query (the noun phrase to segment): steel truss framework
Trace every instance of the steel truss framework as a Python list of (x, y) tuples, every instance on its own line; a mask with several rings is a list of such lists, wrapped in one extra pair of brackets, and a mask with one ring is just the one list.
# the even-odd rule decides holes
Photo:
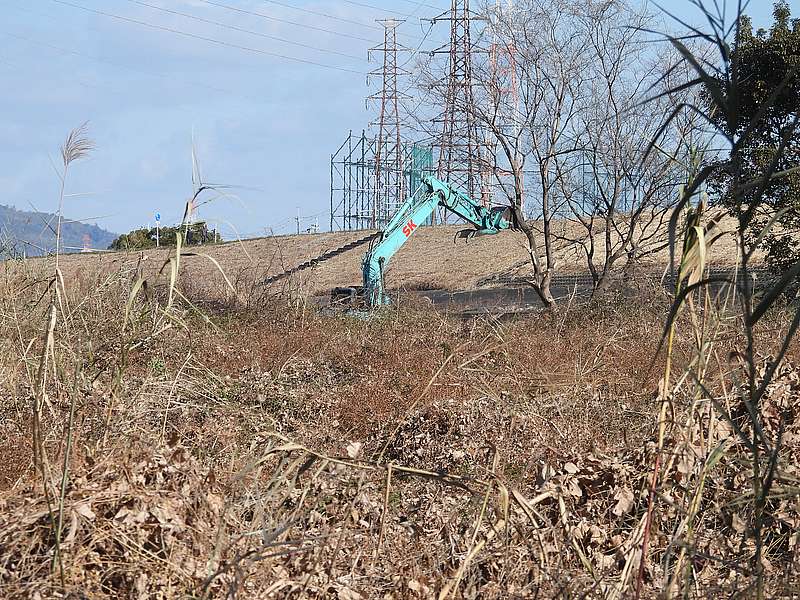
[[(503, 17), (511, 17), (515, 9), (513, 0), (506, 0), (505, 4), (500, 0), (496, 0), (494, 11), (489, 11), (487, 20), (489, 37), (491, 41), (489, 48), (489, 84), (486, 89), (487, 115), (496, 114), (497, 124), (513, 140), (521, 135), (520, 112), (520, 98), (517, 74), (517, 52), (512, 40), (507, 40), (501, 25)], [(489, 189), (489, 202), (497, 202), (505, 196), (503, 187), (496, 179), (503, 179), (507, 185), (513, 186), (513, 174), (504, 156), (499, 150), (499, 143), (488, 126), (484, 132), (485, 156), (491, 159), (484, 162), (483, 180), (485, 187)]]
[(381, 81), (381, 91), (367, 98), (367, 102), (375, 102), (379, 104), (378, 119), (369, 125), (377, 128), (375, 151), (374, 181), (375, 185), (370, 227), (375, 228), (379, 221), (384, 221), (389, 218), (392, 206), (400, 204), (405, 197), (404, 157), (401, 127), (400, 102), (410, 97), (400, 91), (399, 84), (400, 78), (409, 75), (407, 71), (398, 66), (398, 53), (411, 51), (397, 44), (397, 28), (403, 21), (392, 19), (377, 21), (384, 27), (384, 40), (382, 45), (369, 50), (370, 60), (373, 53), (382, 54), (382, 67), (371, 72), (369, 76), (379, 76)]
[(366, 130), (355, 136), (351, 131), (336, 152), (331, 156), (330, 227), (331, 231), (383, 228), (406, 197), (389, 198), (381, 195), (382, 203), (376, 204), (375, 199), (379, 181), (402, 180), (398, 187), (406, 191), (406, 196), (418, 193), (423, 177), (435, 172), (431, 147), (410, 143), (401, 144), (401, 171), (388, 173), (397, 163), (378, 162), (377, 152), (378, 146), (376, 137), (367, 135)]

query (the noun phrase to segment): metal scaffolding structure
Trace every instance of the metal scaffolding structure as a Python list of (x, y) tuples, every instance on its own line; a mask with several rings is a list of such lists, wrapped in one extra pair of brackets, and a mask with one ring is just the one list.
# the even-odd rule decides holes
[[(450, 42), (431, 53), (447, 56), (441, 85), (442, 111), (435, 121), (437, 131), (432, 139), (424, 145), (412, 143), (404, 139), (404, 123), (400, 110), (407, 97), (403, 92), (403, 78), (409, 75), (397, 57), (410, 50), (397, 44), (397, 28), (404, 22), (395, 19), (379, 20), (384, 30), (383, 43), (368, 52), (382, 56), (382, 65), (369, 74), (380, 80), (380, 90), (368, 97), (378, 108), (370, 133), (362, 131), (360, 136), (351, 132), (331, 158), (331, 199), (330, 230), (374, 229), (385, 226), (402, 202), (420, 187), (421, 178), (428, 174), (436, 174), (487, 205), (491, 205), (493, 176), (493, 157), (475, 117), (472, 64), (473, 54), (479, 50), (472, 44), (473, 21), (484, 20), (470, 12), (469, 0), (451, 0), (451, 9), (432, 19), (432, 24), (441, 21), (450, 23)], [(502, 60), (497, 58), (498, 69)]]
[(401, 102), (409, 97), (401, 91), (401, 80), (409, 73), (398, 64), (398, 55), (411, 50), (397, 44), (397, 29), (404, 21), (389, 19), (377, 21), (384, 27), (384, 39), (382, 45), (369, 49), (370, 59), (373, 53), (382, 55), (382, 66), (369, 74), (380, 79), (380, 91), (368, 97), (366, 101), (378, 104), (377, 119), (370, 124), (375, 134), (364, 131), (358, 136), (351, 132), (331, 158), (331, 230), (375, 229), (384, 227), (408, 196), (417, 192), (425, 175), (433, 173), (432, 148), (404, 141), (402, 117), (400, 111)]
[(366, 229), (370, 227), (373, 221), (375, 189), (375, 138), (368, 137), (364, 131), (356, 138), (351, 130), (345, 140), (331, 158), (331, 208), (330, 231), (341, 230)]
[[(351, 130), (345, 140), (331, 157), (330, 226), (331, 231), (383, 228), (406, 197), (396, 197), (379, 208), (375, 201), (378, 182), (397, 175), (385, 173), (392, 167), (384, 163), (378, 170), (377, 153), (377, 138), (362, 131), (360, 135), (354, 135)], [(405, 191), (405, 196), (418, 193), (424, 176), (435, 173), (432, 148), (412, 143), (401, 144), (401, 158), (402, 170), (398, 187)]]

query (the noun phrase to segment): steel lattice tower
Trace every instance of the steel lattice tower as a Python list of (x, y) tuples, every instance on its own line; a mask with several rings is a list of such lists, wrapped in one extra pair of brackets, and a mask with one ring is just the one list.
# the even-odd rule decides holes
[(449, 58), (444, 99), (444, 111), (439, 119), (440, 133), (437, 145), (439, 153), (437, 171), (440, 178), (452, 183), (474, 198), (480, 197), (488, 204), (482, 169), (483, 146), (477, 123), (472, 108), (475, 102), (472, 72), (472, 55), (476, 50), (472, 45), (471, 22), (476, 18), (470, 14), (469, 0), (452, 0), (450, 10), (432, 21), (450, 21), (450, 41), (448, 45), (433, 51), (434, 54), (447, 54)]
[(397, 44), (397, 27), (404, 21), (392, 19), (377, 21), (384, 26), (384, 41), (381, 46), (370, 49), (370, 54), (374, 52), (383, 54), (383, 64), (381, 68), (371, 72), (370, 76), (380, 76), (382, 83), (381, 91), (367, 99), (380, 102), (379, 119), (370, 125), (377, 126), (375, 156), (375, 180), (374, 197), (371, 213), (371, 227), (374, 228), (388, 220), (405, 198), (404, 153), (401, 130), (400, 100), (408, 98), (399, 88), (399, 79), (409, 74), (398, 63), (398, 54), (410, 50)]
[[(512, 40), (504, 40), (505, 32), (500, 30), (503, 17), (513, 17), (514, 5), (513, 0), (507, 0), (505, 8), (500, 0), (496, 0), (494, 12), (489, 14), (489, 24), (491, 39), (489, 50), (490, 84), (487, 91), (488, 109), (489, 114), (496, 113), (499, 126), (513, 138), (519, 136), (521, 126), (519, 120), (520, 99), (517, 75), (517, 63), (516, 48)], [(513, 176), (510, 172), (499, 164), (486, 161), (484, 168), (484, 184), (490, 187), (493, 175), (504, 176)], [(497, 140), (487, 128), (485, 135), (486, 157), (497, 157)]]

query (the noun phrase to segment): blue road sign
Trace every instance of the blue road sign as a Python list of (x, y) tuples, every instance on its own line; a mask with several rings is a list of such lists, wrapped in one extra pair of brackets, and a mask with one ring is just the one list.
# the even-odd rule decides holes
[(161, 220), (161, 216), (160, 213), (157, 212), (155, 215), (155, 219), (157, 223), (158, 222)]

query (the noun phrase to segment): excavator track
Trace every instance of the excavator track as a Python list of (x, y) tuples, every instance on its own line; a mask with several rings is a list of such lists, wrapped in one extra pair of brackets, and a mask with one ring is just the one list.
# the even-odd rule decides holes
[(264, 285), (268, 285), (292, 275), (298, 272), (315, 266), (323, 262), (340, 255), (359, 246), (366, 244), (381, 236), (383, 232), (374, 232), (364, 237), (350, 242), (338, 248), (326, 252), (318, 256), (280, 273), (265, 278), (262, 282)]

